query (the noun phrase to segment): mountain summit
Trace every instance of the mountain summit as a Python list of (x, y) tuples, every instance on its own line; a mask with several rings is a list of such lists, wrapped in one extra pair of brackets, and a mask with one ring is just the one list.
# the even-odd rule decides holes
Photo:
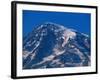
[(30, 69), (47, 68), (54, 68), (69, 67), (73, 67), (86, 66), (90, 66), (90, 61), (91, 63), (90, 56), (91, 58), (90, 49), (90, 39), (88, 35), (81, 33), (73, 29), (70, 29), (65, 27), (61, 25), (50, 22), (47, 22), (39, 26), (34, 28), (32, 32), (31, 32), (24, 38), (23, 39), (23, 69)]

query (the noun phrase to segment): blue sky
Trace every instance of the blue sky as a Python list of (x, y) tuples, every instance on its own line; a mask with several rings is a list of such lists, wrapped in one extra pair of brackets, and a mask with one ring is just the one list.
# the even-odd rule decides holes
[(88, 13), (77, 13), (63, 12), (55, 12), (41, 11), (35, 11), (27, 10), (23, 10), (23, 36), (25, 36), (30, 32), (32, 31), (33, 27), (35, 27), (43, 23), (47, 22), (51, 22), (62, 25), (68, 28), (71, 28), (83, 33), (90, 35), (90, 31), (91, 23), (90, 24), (91, 19), (91, 15)]

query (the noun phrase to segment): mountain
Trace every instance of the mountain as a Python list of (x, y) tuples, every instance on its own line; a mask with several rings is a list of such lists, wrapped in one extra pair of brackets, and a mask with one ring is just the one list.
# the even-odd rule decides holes
[(49, 22), (45, 22), (45, 23), (38, 26), (34, 28), (33, 27), (33, 31), (29, 33), (26, 37), (23, 38), (23, 69), (30, 69), (47, 68), (54, 68), (69, 67), (73, 67), (86, 66), (90, 66), (91, 61), (90, 58), (91, 57), (90, 50), (90, 44), (91, 46), (90, 38), (89, 36), (83, 33), (79, 32), (76, 30), (67, 28), (61, 25)]

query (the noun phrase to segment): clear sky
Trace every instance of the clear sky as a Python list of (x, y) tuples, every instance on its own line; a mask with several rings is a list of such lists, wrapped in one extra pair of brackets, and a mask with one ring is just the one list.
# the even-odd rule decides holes
[(65, 26), (65, 27), (74, 29), (80, 32), (84, 33), (88, 35), (90, 35), (90, 31), (91, 23), (90, 24), (91, 19), (91, 15), (88, 13), (77, 13), (63, 12), (55, 12), (41, 11), (35, 11), (27, 10), (23, 10), (23, 36), (25, 36), (30, 32), (32, 31), (33, 27), (35, 27), (43, 23), (47, 22), (51, 22)]

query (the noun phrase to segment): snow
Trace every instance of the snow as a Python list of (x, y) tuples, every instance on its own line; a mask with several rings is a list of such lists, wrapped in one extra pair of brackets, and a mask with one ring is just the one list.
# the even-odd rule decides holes
[(66, 30), (65, 30), (62, 37), (64, 40), (63, 44), (62, 45), (63, 48), (67, 43), (70, 37), (72, 40), (76, 35), (76, 33), (71, 31), (72, 30), (68, 29)]

